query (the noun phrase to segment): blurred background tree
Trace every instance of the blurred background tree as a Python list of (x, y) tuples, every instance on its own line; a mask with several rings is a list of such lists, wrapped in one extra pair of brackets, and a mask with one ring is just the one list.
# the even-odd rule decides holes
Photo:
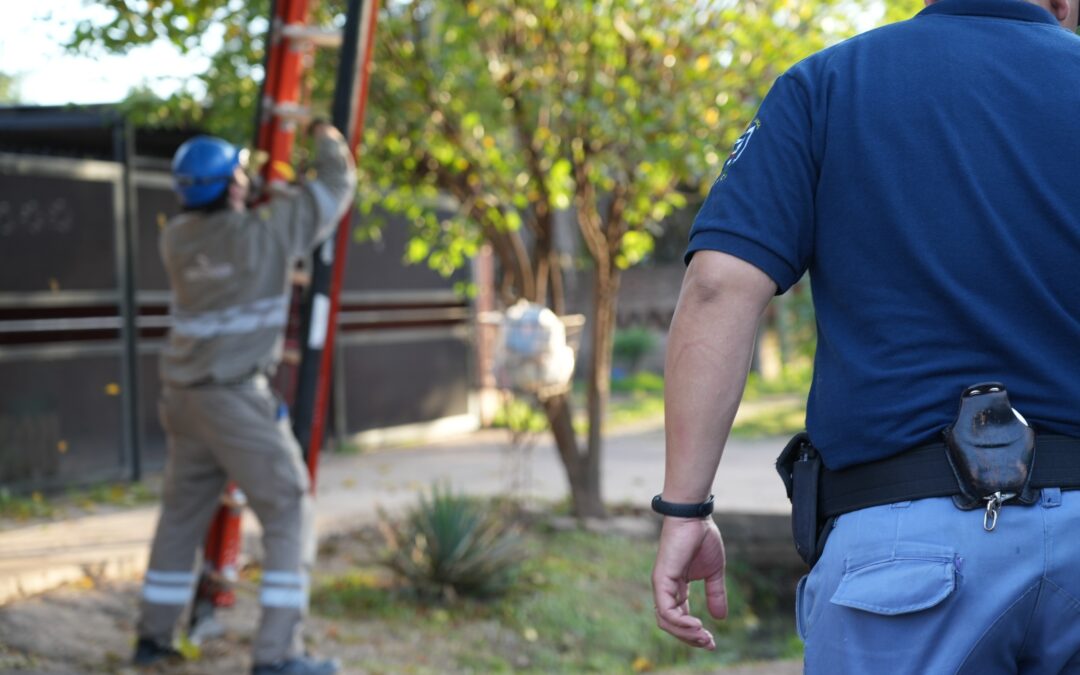
[(0, 104), (13, 104), (18, 103), (20, 99), (19, 84), (19, 76), (0, 72)]
[[(798, 60), (854, 32), (856, 23), (882, 4), (865, 0), (672, 0), (660, 3), (643, 0), (388, 0), (381, 9), (363, 150), (359, 202), (367, 217), (359, 236), (378, 237), (379, 211), (404, 215), (413, 230), (407, 257), (447, 274), (472, 260), (484, 242), (490, 243), (502, 271), (499, 292), (505, 304), (524, 297), (565, 314), (565, 276), (575, 262), (556, 245), (556, 214), (562, 212), (576, 225), (592, 279), (588, 331), (591, 357), (586, 366), (587, 432), (583, 440), (574, 432), (571, 396), (558, 394), (542, 402), (570, 483), (575, 512), (583, 517), (604, 515), (600, 483), (603, 420), (609, 394), (616, 304), (621, 272), (647, 257), (669, 214), (705, 192), (775, 78)], [(126, 104), (141, 123), (201, 126), (241, 144), (252, 137), (268, 21), (269, 0), (95, 0), (114, 11), (110, 22), (79, 24), (68, 45), (71, 50), (120, 52), (163, 37), (185, 52), (204, 52), (211, 62), (206, 72), (165, 101), (144, 90), (133, 92)], [(329, 109), (335, 56), (320, 51), (313, 68), (309, 94), (315, 110)], [(342, 25), (342, 0), (314, 3), (313, 24)], [(883, 6), (888, 16), (910, 16), (917, 8), (905, 0)]]
[(884, 19), (884, 23), (891, 23), (907, 19), (918, 13), (925, 5), (925, 0), (885, 0), (884, 5), (885, 10)]

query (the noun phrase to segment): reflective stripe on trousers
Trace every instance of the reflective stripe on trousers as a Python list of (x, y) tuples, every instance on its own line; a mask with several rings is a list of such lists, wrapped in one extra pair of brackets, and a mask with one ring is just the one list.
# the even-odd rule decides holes
[(298, 443), (292, 435), (287, 417), (279, 419), (279, 404), (271, 391), (254, 380), (244, 385), (168, 388), (163, 392), (160, 411), (169, 442), (161, 514), (154, 539), (138, 625), (139, 636), (170, 643), (176, 623), (193, 592), (195, 556), (219, 503), (219, 498), (227, 478), (237, 481), (262, 525), (263, 552), (262, 617), (252, 646), (256, 663), (271, 663), (302, 653), (301, 625), (307, 610), (308, 579), (315, 552), (311, 499), (308, 489), (308, 478)]
[(191, 600), (197, 576), (192, 572), (180, 572), (149, 569), (146, 574), (142, 594), (143, 599), (150, 603), (165, 605), (185, 605)]
[(263, 572), (260, 593), (260, 604), (264, 607), (306, 609), (308, 604), (309, 582), (307, 575), (289, 572), (273, 571)]

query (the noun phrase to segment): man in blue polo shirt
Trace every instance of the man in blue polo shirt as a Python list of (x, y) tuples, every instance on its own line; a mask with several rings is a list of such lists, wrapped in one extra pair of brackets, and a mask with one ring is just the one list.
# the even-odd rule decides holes
[[(710, 615), (725, 617), (724, 548), (707, 499), (749, 367), (758, 320), (769, 300), (810, 271), (819, 333), (806, 428), (829, 476), (903, 457), (906, 450), (937, 442), (953, 420), (964, 388), (987, 380), (1005, 383), (1012, 404), (1039, 436), (1080, 437), (1080, 36), (1076, 37), (1078, 0), (927, 0), (927, 8), (914, 18), (858, 36), (806, 59), (780, 77), (730, 155), (694, 225), (686, 257), (689, 265), (672, 327), (667, 354), (667, 464), (664, 488), (653, 505), (666, 516), (653, 578), (658, 625), (689, 644), (715, 649), (714, 639), (688, 608), (688, 582), (704, 579)], [(831, 521), (822, 555), (799, 587), (798, 628), (805, 641), (808, 673), (1080, 672), (1080, 493), (1044, 480), (1030, 506), (1008, 501), (999, 509), (960, 510), (949, 496), (905, 499), (846, 512)], [(1080, 467), (1079, 453), (1061, 455), (1068, 471)]]

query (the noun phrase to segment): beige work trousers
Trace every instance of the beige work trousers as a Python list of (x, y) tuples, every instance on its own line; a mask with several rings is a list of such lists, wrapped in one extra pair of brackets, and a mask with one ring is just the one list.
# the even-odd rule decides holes
[(255, 664), (271, 663), (303, 653), (301, 626), (307, 611), (309, 574), (315, 555), (312, 502), (309, 492), (308, 473), (286, 415), (278, 416), (279, 402), (262, 376), (239, 383), (181, 388), (165, 387), (158, 410), (169, 441), (161, 512), (144, 585), (138, 631), (139, 636), (170, 645), (176, 622), (193, 595), (195, 581), (195, 557), (219, 504), (219, 498), (227, 479), (235, 481), (244, 492), (263, 529), (264, 560), (260, 594), (262, 616), (253, 647)]

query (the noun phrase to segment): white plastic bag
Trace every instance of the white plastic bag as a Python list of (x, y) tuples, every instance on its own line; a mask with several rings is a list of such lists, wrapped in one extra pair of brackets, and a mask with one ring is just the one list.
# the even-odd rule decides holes
[(495, 354), (495, 373), (497, 386), (520, 393), (538, 394), (564, 388), (569, 384), (573, 373), (575, 359), (573, 350), (567, 343), (565, 325), (551, 310), (541, 305), (522, 300), (511, 307), (504, 314)]

